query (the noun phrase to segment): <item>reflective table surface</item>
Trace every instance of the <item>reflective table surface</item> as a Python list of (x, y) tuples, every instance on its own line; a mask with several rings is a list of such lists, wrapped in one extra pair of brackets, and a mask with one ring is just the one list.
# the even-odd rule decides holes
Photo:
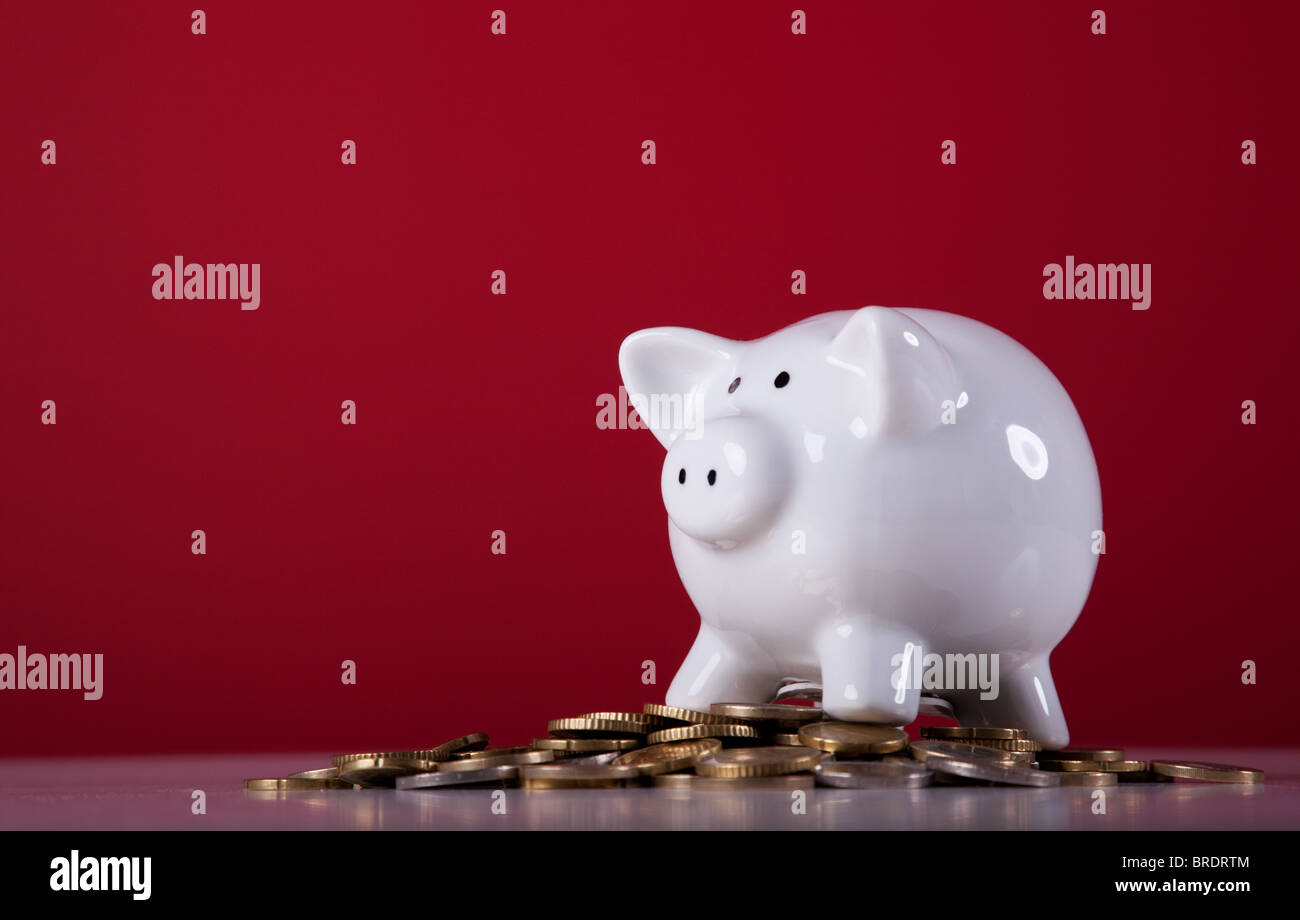
[[(149, 829), (526, 830), (531, 829), (620, 830), (774, 829), (788, 830), (1007, 829), (1041, 830), (1300, 829), (1300, 751), (1292, 749), (1129, 749), (1128, 757), (1223, 762), (1264, 769), (1267, 779), (1263, 785), (1191, 783), (1127, 783), (1105, 789), (1104, 814), (1092, 789), (934, 786), (922, 789), (847, 790), (817, 787), (800, 799), (788, 791), (682, 791), (652, 788), (609, 790), (505, 790), (505, 799), (484, 788), (403, 791), (378, 789), (281, 793), (245, 792), (244, 778), (284, 776), (291, 772), (329, 765), (328, 753), (0, 760), (0, 829)], [(202, 790), (206, 814), (193, 814), (194, 791)]]

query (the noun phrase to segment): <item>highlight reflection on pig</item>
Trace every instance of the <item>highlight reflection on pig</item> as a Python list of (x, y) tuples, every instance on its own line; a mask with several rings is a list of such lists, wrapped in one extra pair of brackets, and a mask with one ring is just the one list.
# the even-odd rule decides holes
[[(872, 306), (814, 316), (756, 341), (740, 342), (685, 328), (653, 328), (626, 338), (618, 355), (624, 384), (633, 397), (680, 396), (641, 414), (667, 450), (661, 480), (672, 552), (683, 584), (701, 616), (701, 631), (667, 692), (668, 705), (705, 710), (716, 701), (767, 702), (785, 678), (820, 680), (830, 718), (905, 725), (915, 719), (922, 690), (950, 701), (961, 724), (1025, 728), (1048, 748), (1069, 743), (1047, 656), (1080, 615), (1096, 570), (1095, 532), (1101, 529), (1100, 487), (1090, 443), (1071, 400), (1051, 372), (1023, 346), (985, 324), (946, 312)], [(920, 657), (997, 655), (997, 696), (975, 687), (919, 685)]]

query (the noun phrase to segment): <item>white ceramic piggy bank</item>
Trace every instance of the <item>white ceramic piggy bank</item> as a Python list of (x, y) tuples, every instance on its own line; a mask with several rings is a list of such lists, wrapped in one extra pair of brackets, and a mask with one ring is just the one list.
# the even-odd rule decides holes
[(621, 376), (640, 414), (667, 450), (661, 478), (671, 547), (682, 582), (701, 615), (700, 632), (665, 696), (669, 705), (706, 711), (714, 701), (769, 702), (784, 679), (821, 680), (825, 712), (834, 719), (902, 725), (916, 718), (921, 692), (948, 700), (961, 724), (1024, 728), (1047, 747), (1063, 747), (1069, 736), (1048, 665), (1049, 654), (1074, 623), (1090, 590), (1097, 563), (1094, 541), (1102, 525), (1098, 474), (1086, 432), (1064, 388), (1036, 357), (1008, 336), (969, 318), (938, 311), (871, 306), (815, 316), (755, 341), (741, 342), (685, 328), (653, 328), (630, 335), (620, 349)]

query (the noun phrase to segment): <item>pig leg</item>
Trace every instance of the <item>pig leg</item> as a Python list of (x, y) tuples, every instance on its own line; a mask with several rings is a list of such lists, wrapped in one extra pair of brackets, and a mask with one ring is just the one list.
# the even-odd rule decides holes
[(674, 677), (666, 695), (666, 703), (670, 706), (707, 712), (713, 702), (769, 702), (776, 691), (782, 675), (776, 663), (749, 637), (741, 633), (720, 631), (702, 622), (699, 634), (685, 660)]
[[(944, 695), (952, 702), (957, 719), (963, 726), (982, 726), (1022, 728), (1034, 739), (1050, 750), (1068, 745), (1069, 734), (1048, 664), (1048, 657), (1044, 655), (1000, 674), (996, 698), (983, 700), (979, 690), (967, 690)], [(1000, 656), (1004, 663), (1008, 656)]]
[(892, 678), (900, 672), (909, 655), (920, 655), (922, 651), (919, 637), (894, 625), (863, 616), (838, 619), (822, 628), (815, 637), (815, 647), (822, 671), (823, 708), (827, 715), (838, 720), (904, 725), (916, 720), (920, 698), (920, 689), (908, 686), (908, 681), (896, 689)]

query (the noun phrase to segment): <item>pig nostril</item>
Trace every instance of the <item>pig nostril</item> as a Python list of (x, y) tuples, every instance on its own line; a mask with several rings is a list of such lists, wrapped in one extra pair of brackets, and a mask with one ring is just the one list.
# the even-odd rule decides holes
[(684, 468), (679, 469), (678, 481), (680, 484), (684, 484), (686, 479), (686, 472)]
[(715, 484), (717, 476), (716, 471), (711, 469), (708, 473), (707, 478), (708, 484), (711, 486)]

